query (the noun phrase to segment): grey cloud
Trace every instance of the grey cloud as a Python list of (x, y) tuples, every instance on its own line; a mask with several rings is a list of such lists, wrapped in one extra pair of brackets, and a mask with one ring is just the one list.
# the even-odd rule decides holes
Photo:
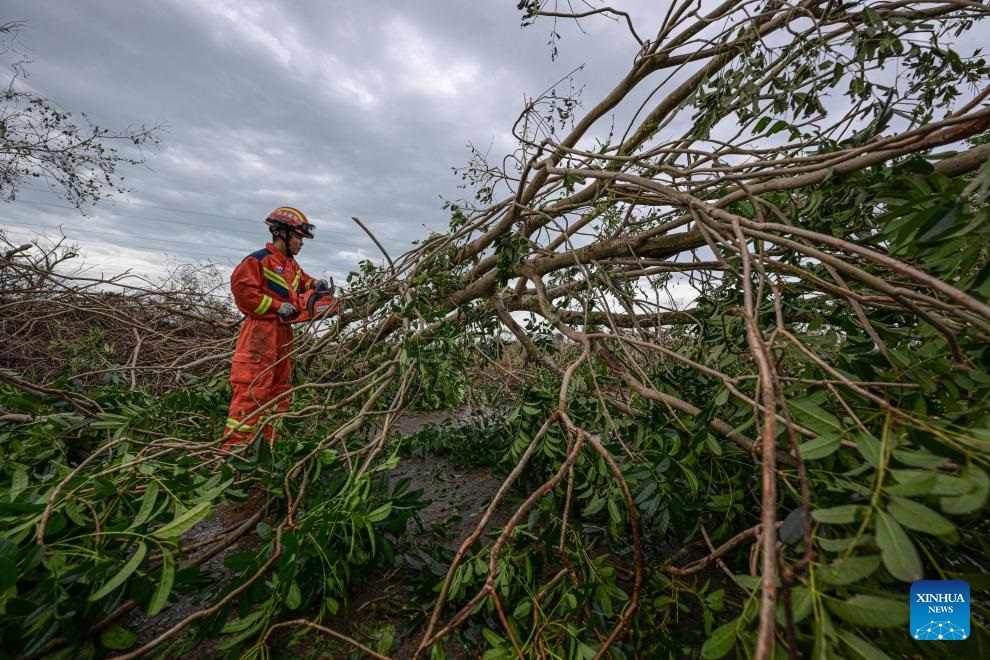
[[(546, 45), (548, 23), (520, 31), (514, 2), (379, 2), (375, 3), (140, 1), (9, 0), (5, 15), (29, 22), (18, 46), (30, 59), (31, 85), (72, 112), (86, 112), (96, 122), (107, 127), (162, 123), (168, 126), (159, 150), (148, 152), (148, 166), (125, 171), (132, 195), (87, 210), (85, 219), (73, 210), (42, 207), (37, 203), (62, 203), (47, 192), (25, 189), (20, 201), (0, 207), (3, 226), (28, 231), (27, 223), (76, 227), (84, 250), (122, 267), (142, 267), (125, 243), (148, 247), (144, 264), (161, 267), (166, 253), (195, 262), (212, 253), (220, 264), (232, 263), (267, 239), (261, 220), (272, 207), (291, 202), (318, 222), (317, 240), (308, 242), (300, 259), (308, 270), (341, 273), (356, 267), (354, 253), (379, 258), (376, 248), (349, 219), (356, 214), (374, 228), (395, 256), (430, 229), (444, 229), (447, 222), (440, 200), (464, 195), (451, 168), (467, 163), (469, 141), (484, 149), (494, 140), (494, 161), (526, 97), (536, 94), (583, 62), (584, 102), (594, 104), (625, 70), (636, 51), (623, 26), (600, 21), (585, 22), (589, 35), (563, 23), (560, 58), (551, 62)], [(98, 232), (145, 237), (127, 241), (94, 234)]]

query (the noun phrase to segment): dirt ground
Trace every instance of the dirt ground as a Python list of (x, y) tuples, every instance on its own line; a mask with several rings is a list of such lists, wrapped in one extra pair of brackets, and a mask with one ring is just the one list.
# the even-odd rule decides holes
[[(411, 537), (422, 543), (434, 542), (438, 545), (453, 551), (474, 531), (501, 482), (493, 477), (489, 469), (471, 468), (458, 468), (441, 457), (403, 459), (392, 474), (394, 479), (411, 478), (411, 488), (423, 490), (430, 504), (420, 511), (421, 531), (409, 529)], [(412, 656), (420, 636), (422, 611), (406, 607), (407, 598), (400, 573), (394, 575), (389, 573), (358, 586), (351, 603), (351, 615), (346, 625), (359, 636), (365, 631), (372, 632), (387, 624), (395, 627), (396, 644), (392, 657), (404, 658)], [(485, 532), (498, 528), (506, 522), (511, 512), (509, 507), (503, 505), (495, 512)], [(448, 658), (468, 657), (464, 650), (451, 645), (447, 649)]]
[[(458, 467), (446, 458), (429, 455), (421, 458), (404, 457), (390, 475), (392, 485), (402, 478), (410, 479), (410, 490), (422, 490), (429, 504), (419, 512), (419, 521), (410, 521), (407, 536), (411, 545), (432, 543), (453, 551), (474, 529), (501, 483), (493, 477), (490, 469)], [(373, 645), (373, 639), (385, 627), (392, 626), (395, 631), (393, 658), (409, 657), (418, 641), (423, 612), (409, 606), (406, 586), (401, 580), (401, 571), (390, 571), (355, 583), (348, 609), (324, 624)], [(155, 617), (148, 619), (140, 609), (133, 610), (120, 624), (137, 633), (140, 645), (149, 642), (189, 615), (213, 602), (234, 573), (223, 564), (226, 556), (258, 546), (261, 542), (252, 529), (232, 545), (203, 562), (200, 569), (203, 577), (201, 589), (180, 595)], [(182, 537), (182, 545), (205, 541), (244, 522), (265, 505), (264, 494), (254, 493), (245, 500), (219, 507), (212, 517), (200, 523)], [(445, 413), (406, 415), (397, 422), (394, 432), (408, 436), (430, 425), (467, 423), (472, 411), (466, 408)], [(313, 638), (306, 648), (294, 648), (286, 657), (300, 654), (307, 657), (342, 657), (338, 646), (321, 649), (321, 640)], [(218, 657), (222, 655), (208, 643), (197, 646), (195, 657)], [(503, 506), (493, 517), (489, 530), (507, 521), (509, 509)], [(450, 648), (449, 657), (468, 657), (464, 649)]]
[[(413, 545), (434, 543), (453, 552), (474, 530), (501, 484), (488, 468), (462, 467), (443, 457), (429, 455), (421, 458), (404, 457), (389, 476), (392, 484), (403, 478), (410, 479), (410, 490), (422, 490), (429, 504), (419, 511), (419, 521), (410, 521), (406, 536)], [(370, 645), (383, 628), (390, 626), (396, 631), (391, 654), (395, 658), (409, 658), (414, 652), (422, 632), (422, 610), (410, 605), (401, 571), (393, 571), (356, 584), (348, 612), (326, 624), (339, 630), (348, 630), (358, 640)], [(452, 424), (456, 426), (469, 423), (473, 411), (465, 407), (448, 413), (432, 413), (403, 416), (395, 427), (399, 434), (409, 436), (430, 425)], [(502, 505), (494, 512), (485, 533), (504, 525), (511, 513), (511, 507)], [(446, 648), (447, 658), (474, 657), (470, 651), (449, 643)]]
[[(212, 552), (217, 553), (200, 564), (201, 589), (185, 593), (179, 593), (156, 617), (148, 618), (140, 607), (134, 610), (121, 621), (122, 625), (138, 634), (138, 644), (144, 644), (154, 639), (186, 617), (204, 607), (208, 607), (214, 601), (228, 581), (234, 577), (234, 572), (225, 566), (224, 561), (227, 556), (259, 546), (261, 542), (253, 530), (249, 530), (234, 543), (218, 552), (207, 544), (200, 553), (194, 554), (192, 558), (201, 557)], [(181, 537), (180, 544), (187, 545), (206, 541), (237, 527), (265, 506), (265, 495), (256, 491), (242, 501), (234, 502), (218, 508), (210, 518), (198, 524)], [(205, 650), (199, 657), (207, 657), (211, 654)]]

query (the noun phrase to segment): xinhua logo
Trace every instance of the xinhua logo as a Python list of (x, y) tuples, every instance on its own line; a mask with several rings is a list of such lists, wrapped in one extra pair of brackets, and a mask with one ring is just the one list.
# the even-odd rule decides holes
[(921, 641), (947, 641), (967, 639), (970, 633), (970, 589), (967, 582), (960, 580), (922, 580), (912, 583), (910, 595), (911, 606), (910, 613), (910, 625), (912, 638)]

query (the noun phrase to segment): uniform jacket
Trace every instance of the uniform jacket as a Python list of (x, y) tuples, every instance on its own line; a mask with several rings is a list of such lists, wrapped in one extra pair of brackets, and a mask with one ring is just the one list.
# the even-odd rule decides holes
[(237, 266), (231, 277), (231, 287), (235, 302), (240, 310), (248, 317), (260, 320), (278, 320), (276, 313), (281, 304), (288, 302), (299, 307), (299, 295), (311, 289), (315, 284), (315, 279), (304, 273), (293, 257), (283, 255), (273, 244), (269, 243), (264, 248), (249, 255)]
[(269, 243), (264, 248), (247, 256), (235, 269), (231, 277), (231, 288), (236, 306), (246, 317), (239, 334), (232, 366), (231, 381), (236, 382), (254, 378), (260, 371), (269, 367), (279, 358), (292, 338), (291, 327), (277, 316), (278, 309), (285, 303), (292, 303), (298, 309), (303, 309), (298, 297), (315, 286), (315, 280), (304, 272), (293, 257), (283, 255), (273, 244)]

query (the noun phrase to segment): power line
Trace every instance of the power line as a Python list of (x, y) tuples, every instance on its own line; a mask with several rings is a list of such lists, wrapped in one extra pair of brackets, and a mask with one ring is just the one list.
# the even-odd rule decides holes
[[(200, 224), (177, 221), (167, 219), (144, 216), (107, 212), (111, 215), (148, 220), (155, 222), (195, 227), (212, 231), (225, 232), (233, 232), (260, 237), (261, 232), (247, 230), (210, 227), (204, 227)], [(73, 207), (67, 207), (50, 203), (19, 200), (21, 203), (59, 208), (71, 209)], [(335, 242), (357, 248), (366, 248), (371, 246), (364, 244), (350, 243), (335, 238)], [(147, 237), (133, 236), (136, 238), (147, 238), (151, 240), (165, 240), (152, 237)], [(69, 227), (84, 231), (96, 231), (74, 226)], [(192, 245), (200, 245), (186, 242), (185, 244)], [(27, 225), (32, 223), (20, 223)]]
[[(149, 236), (140, 235), (103, 232), (94, 230), (68, 226), (67, 228), (86, 235), (91, 235), (104, 236), (117, 239), (134, 239), (151, 241), (157, 244), (162, 244), (169, 243), (186, 246), (196, 246), (201, 244), (184, 241), (178, 241)], [(38, 227), (44, 229), (62, 229), (63, 225), (55, 226), (36, 223), (22, 222), (18, 225), (25, 226)], [(233, 250), (239, 252), (243, 250), (227, 246), (218, 246), (216, 250)], [(156, 247), (154, 246), (142, 245), (141, 247)], [(104, 245), (108, 242), (103, 241)]]
[[(258, 223), (259, 221), (254, 219), (175, 208), (120, 200), (114, 200), (114, 204), (119, 203), (135, 206), (169, 211), (191, 215), (198, 215), (245, 222)], [(339, 229), (333, 230), (322, 230), (321, 232), (365, 237), (364, 233), (343, 231)], [(71, 210), (77, 209), (75, 207), (48, 203), (17, 200), (26, 203), (41, 204)], [(58, 195), (58, 191), (28, 186), (22, 186), (26, 189), (49, 194)], [(101, 209), (109, 214), (114, 215), (147, 219), (156, 219), (145, 216), (132, 215)], [(406, 239), (384, 234), (375, 234), (380, 238), (403, 242), (411, 242)]]
[[(173, 220), (132, 214), (127, 214), (111, 211), (106, 211), (107, 214), (115, 216), (142, 219), (160, 222), (167, 222), (171, 224), (179, 224), (198, 227), (203, 227), (203, 225), (198, 223), (185, 223)], [(17, 202), (31, 205), (52, 207), (62, 209), (73, 209), (73, 207), (43, 202), (18, 199)], [(223, 231), (235, 232), (248, 234), (257, 233), (242, 229), (224, 229)]]
[[(220, 249), (232, 250), (236, 254), (205, 253), (191, 250), (179, 249), (171, 249), (175, 256), (191, 256), (206, 257), (209, 262), (221, 265), (227, 265), (223, 262), (237, 263), (247, 255), (245, 251), (229, 247), (221, 247)], [(75, 243), (105, 246), (114, 246), (146, 252), (159, 252), (160, 248), (149, 244), (135, 245), (131, 243), (117, 241), (109, 244), (107, 240), (90, 240), (66, 236), (67, 239)], [(0, 221), (8, 223), (7, 227), (31, 236), (33, 232), (21, 229), (21, 225), (35, 226), (47, 229), (59, 229), (59, 227), (54, 227), (32, 223), (25, 223), (13, 224), (8, 218), (0, 218)], [(313, 265), (313, 269), (329, 265), (330, 259), (317, 251), (316, 253), (303, 259)], [(117, 238), (120, 234), (108, 234), (101, 232), (83, 230), (84, 233), (108, 235)], [(160, 242), (167, 242), (160, 239), (148, 239)], [(146, 262), (142, 267), (150, 267)], [(194, 245), (189, 243), (182, 243), (186, 245)]]
[[(156, 251), (155, 246), (143, 245), (135, 245), (128, 243), (117, 242), (110, 244), (105, 240), (91, 240), (75, 238), (66, 235), (66, 238), (74, 242), (107, 246), (109, 245), (136, 249), (140, 251)], [(215, 258), (219, 256), (230, 256), (228, 255), (219, 255), (215, 253), (206, 253), (184, 250), (180, 251), (184, 254), (201, 256)], [(24, 225), (41, 227), (47, 229), (58, 229), (58, 227), (54, 227), (42, 225), (37, 225), (33, 223), (20, 223), (16, 225), (8, 224), (10, 228), (16, 229)], [(3, 222), (10, 223), (9, 219), (4, 218)], [(234, 249), (232, 248), (222, 248), (225, 249)], [(175, 250), (177, 253), (181, 250)], [(24, 232), (29, 234), (32, 232)]]

